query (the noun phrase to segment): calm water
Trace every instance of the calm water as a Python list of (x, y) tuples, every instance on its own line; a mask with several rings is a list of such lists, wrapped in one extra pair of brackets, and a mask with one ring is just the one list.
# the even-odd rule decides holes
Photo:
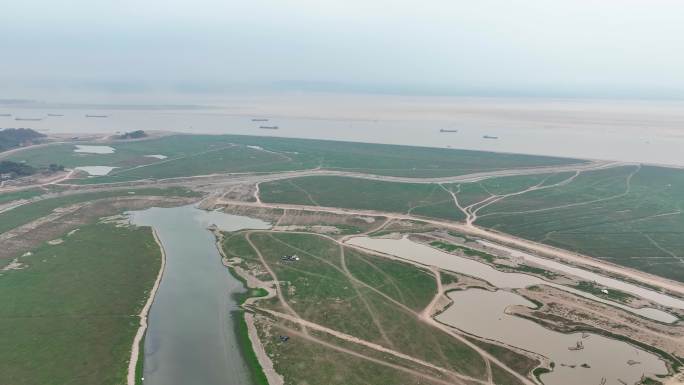
[(214, 223), (223, 230), (232, 231), (247, 228), (264, 229), (269, 227), (268, 223), (250, 218), (200, 210), (190, 206), (174, 208), (154, 208), (130, 213), (132, 224), (152, 226), (158, 234), (166, 253), (166, 267), (149, 315), (149, 326), (145, 335), (144, 383), (150, 385), (186, 385), (190, 384), (207, 385), (244, 384), (250, 383), (247, 369), (235, 338), (231, 311), (238, 309), (231, 294), (245, 290), (239, 280), (232, 277), (221, 262), (221, 258), (215, 246), (215, 238), (206, 228)]
[[(0, 127), (25, 127), (55, 133), (113, 133), (118, 131), (145, 130), (162, 130), (193, 133), (263, 135), (320, 139), (344, 140), (363, 142), (458, 148), (480, 150), (663, 164), (684, 165), (684, 137), (664, 129), (656, 131), (651, 126), (664, 120), (656, 114), (652, 121), (644, 120), (642, 130), (639, 122), (623, 121), (622, 115), (602, 117), (610, 122), (592, 128), (592, 122), (558, 121), (545, 121), (543, 116), (520, 121), (505, 115), (500, 116), (495, 112), (485, 116), (461, 114), (451, 119), (397, 119), (373, 120), (293, 118), (271, 118), (269, 122), (252, 122), (252, 116), (238, 115), (235, 111), (218, 109), (174, 110), (94, 110), (64, 109), (60, 111), (35, 108), (25, 109), (0, 106), (0, 113), (14, 114), (10, 117), (0, 117)], [(44, 117), (43, 121), (14, 121), (14, 116)], [(264, 124), (280, 126), (280, 130), (264, 130), (257, 127)], [(108, 118), (86, 118), (85, 114), (105, 114)], [(441, 128), (458, 129), (458, 133), (439, 133)], [(65, 114), (60, 117), (47, 117), (48, 112)], [(483, 139), (484, 135), (499, 136), (498, 140)], [(620, 126), (638, 126), (622, 130)]]
[(684, 300), (670, 296), (629, 283), (605, 276), (589, 271), (583, 269), (570, 266), (545, 258), (541, 258), (530, 254), (486, 241), (480, 240), (478, 242), (486, 246), (504, 251), (514, 257), (518, 257), (530, 262), (547, 267), (553, 270), (565, 272), (583, 279), (599, 283), (599, 284), (633, 294), (648, 299), (665, 306), (680, 309), (684, 309)]
[[(471, 289), (463, 291), (450, 293), (449, 297), (454, 301), (453, 305), (436, 318), (440, 321), (472, 334), (479, 335), (546, 356), (556, 363), (553, 372), (543, 375), (542, 379), (546, 385), (555, 385), (600, 384), (603, 377), (608, 385), (621, 385), (621, 380), (628, 384), (636, 383), (643, 374), (667, 374), (666, 365), (656, 356), (623, 342), (603, 337), (599, 335), (578, 333), (566, 334), (555, 332), (526, 319), (506, 314), (505, 309), (510, 305), (536, 306), (517, 294), (499, 290), (494, 292), (478, 289)], [(575, 346), (580, 340), (585, 348), (581, 350), (571, 350), (567, 348)], [(479, 311), (467, 311), (475, 308)], [(590, 367), (582, 367), (583, 363)]]
[[(476, 288), (447, 294), (454, 300), (454, 304), (437, 317), (438, 320), (472, 334), (481, 336), (544, 355), (556, 363), (557, 367), (553, 372), (544, 376), (544, 383), (550, 385), (599, 384), (604, 376), (608, 384), (620, 384), (619, 380), (634, 384), (643, 374), (666, 374), (667, 370), (663, 361), (654, 355), (624, 342), (592, 334), (583, 339), (581, 333), (565, 334), (547, 329), (531, 321), (505, 314), (505, 309), (510, 305), (536, 306), (518, 294), (500, 290), (494, 293)], [(406, 239), (376, 239), (365, 237), (354, 237), (349, 243), (403, 258), (484, 279), (499, 288), (519, 288), (542, 283), (570, 291), (567, 287), (550, 284), (538, 278), (525, 274), (500, 272), (483, 263), (449, 254)], [(577, 351), (567, 350), (581, 340), (585, 348)], [(654, 308), (654, 313), (645, 315), (660, 316)], [(576, 293), (588, 297), (593, 297), (581, 292)], [(590, 368), (580, 366), (586, 363)]]
[[(444, 269), (458, 272), (483, 279), (495, 286), (501, 288), (521, 288), (542, 284), (553, 287), (599, 302), (612, 305), (641, 316), (662, 322), (671, 323), (678, 319), (671, 314), (654, 308), (643, 308), (637, 309), (615, 302), (607, 300), (579, 290), (549, 282), (528, 274), (502, 272), (484, 263), (438, 250), (429, 246), (411, 241), (407, 238), (397, 239), (391, 239), (360, 237), (354, 237), (347, 242), (370, 249), (383, 252), (421, 263), (426, 265), (437, 266)], [(651, 298), (657, 302), (661, 297)], [(635, 286), (625, 282), (624, 285)], [(675, 300), (676, 299), (666, 296), (668, 299)], [(611, 287), (608, 282), (606, 286)], [(667, 301), (667, 306), (671, 301)]]

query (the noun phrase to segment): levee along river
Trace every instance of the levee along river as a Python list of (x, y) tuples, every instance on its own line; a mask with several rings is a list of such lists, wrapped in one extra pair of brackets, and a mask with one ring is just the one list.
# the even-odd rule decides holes
[(232, 384), (250, 384), (249, 371), (238, 347), (231, 312), (238, 309), (232, 294), (244, 291), (242, 283), (233, 277), (223, 265), (212, 234), (206, 227), (214, 225), (223, 230), (234, 231), (247, 228), (254, 229), (265, 229), (271, 227), (268, 223), (255, 219), (216, 212), (200, 210), (192, 206), (171, 208), (154, 208), (129, 213), (131, 223), (143, 226), (151, 226), (157, 233), (166, 253), (166, 267), (149, 315), (144, 347), (144, 383), (148, 385), (176, 385), (199, 384), (207, 385)]

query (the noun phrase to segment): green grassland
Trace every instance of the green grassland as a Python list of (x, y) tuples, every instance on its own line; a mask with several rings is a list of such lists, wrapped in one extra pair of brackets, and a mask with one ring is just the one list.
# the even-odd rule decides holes
[(88, 201), (99, 199), (121, 196), (130, 196), (134, 195), (143, 196), (176, 196), (187, 197), (198, 196), (198, 193), (182, 188), (146, 188), (142, 189), (117, 190), (68, 195), (60, 197), (44, 199), (30, 204), (24, 205), (18, 207), (0, 214), (0, 234), (27, 223), (47, 215), (57, 208)]
[[(107, 176), (84, 179), (80, 183), (100, 183), (153, 178), (165, 178), (231, 172), (267, 172), (321, 168), (325, 169), (363, 172), (384, 175), (414, 177), (430, 177), (449, 176), (519, 167), (548, 166), (581, 162), (581, 160), (536, 156), (491, 153), (476, 151), (314, 140), (230, 135), (176, 135), (150, 140), (108, 143), (116, 150), (114, 154), (86, 154), (73, 152), (75, 146), (71, 144), (57, 144), (38, 149), (29, 149), (8, 157), (9, 160), (26, 162), (35, 166), (44, 166), (54, 163), (63, 164), (67, 167), (86, 166), (110, 166), (119, 167)], [(146, 157), (155, 154), (165, 155), (169, 159), (162, 160)], [(262, 147), (265, 151), (250, 146)], [(91, 143), (98, 146), (104, 143)]]
[(0, 193), (0, 204), (23, 199), (28, 199), (40, 195), (45, 192), (40, 189), (30, 189), (26, 190), (14, 192)]
[(132, 342), (139, 323), (138, 314), (155, 279), (160, 267), (161, 254), (149, 228), (119, 227), (112, 224), (93, 224), (82, 227), (58, 245), (44, 245), (34, 250), (32, 255), (19, 259), (27, 266), (20, 270), (11, 270), (0, 273), (0, 296), (2, 303), (0, 307), (0, 382), (13, 385), (112, 384), (125, 384), (126, 369)]
[[(536, 191), (508, 198), (485, 208), (476, 223), (480, 225), (563, 248), (576, 251), (619, 264), (680, 281), (684, 281), (684, 207), (684, 170), (645, 166), (639, 168), (630, 166), (583, 173), (568, 185), (549, 189)], [(626, 181), (633, 174), (628, 188)]]
[[(515, 194), (534, 186), (545, 186), (546, 188), (509, 196), (496, 201), (480, 210), (475, 224), (532, 240), (538, 241), (679, 281), (684, 281), (684, 170), (649, 166), (624, 166), (580, 173), (576, 178), (569, 180), (575, 173), (564, 173), (494, 178), (479, 182), (444, 185), (447, 189), (455, 192), (462, 206), (473, 204), (493, 195)], [(464, 216), (456, 207), (449, 194), (437, 185), (395, 183), (339, 177), (313, 176), (260, 184), (261, 197), (265, 202), (299, 204), (375, 210), (462, 221)]]
[[(434, 384), (422, 378), (393, 368), (352, 355), (337, 349), (341, 348), (362, 353), (378, 360), (389, 361), (393, 364), (411, 366), (410, 362), (400, 360), (392, 362), (392, 358), (381, 355), (370, 349), (360, 349), (354, 346), (347, 346), (343, 340), (335, 339), (326, 339), (326, 336), (314, 334), (316, 338), (331, 344), (326, 346), (306, 339), (293, 336), (288, 329), (280, 328), (276, 326), (269, 330), (271, 334), (267, 335), (261, 328), (260, 335), (266, 350), (278, 358), (283, 360), (294, 359), (297, 363), (293, 365), (282, 364), (277, 367), (278, 373), (282, 375), (287, 385), (304, 384), (361, 385), (381, 384), (428, 385)], [(286, 343), (281, 343), (275, 336), (280, 334), (289, 334), (292, 338)], [(337, 350), (329, 345), (336, 346)]]
[[(431, 301), (436, 291), (436, 282), (432, 273), (405, 263), (372, 256), (345, 247), (344, 254), (338, 245), (325, 237), (309, 234), (251, 232), (249, 236), (281, 283), (282, 291), (286, 301), (302, 319), (378, 344), (456, 372), (480, 378), (485, 375), (484, 362), (478, 353), (446, 333), (421, 321), (417, 315)], [(388, 378), (402, 378), (397, 371), (335, 350), (298, 335), (296, 326), (284, 322), (276, 322), (269, 334), (261, 327), (260, 332), (277, 371), (285, 376), (286, 384), (310, 383), (361, 384), (385, 384)], [(227, 255), (240, 257), (252, 264), (259, 263), (256, 253), (246, 239), (247, 233), (227, 234), (222, 247)], [(343, 343), (330, 336), (315, 337), (360, 353), (368, 349), (352, 343)], [(257, 306), (283, 312), (283, 306), (275, 299), (259, 302)], [(298, 254), (301, 259), (296, 262), (284, 262), (279, 257), (286, 254)], [(406, 380), (397, 383), (430, 383), (404, 374)], [(397, 363), (397, 358), (389, 359), (374, 351), (372, 357)], [(286, 343), (279, 342), (276, 336), (285, 334), (292, 338)], [(351, 363), (366, 375), (358, 377), (358, 372), (350, 367)], [(384, 375), (370, 375), (375, 370)], [(412, 368), (421, 371), (427, 368)]]
[(461, 206), (465, 207), (483, 200), (493, 195), (500, 195), (511, 194), (536, 186), (546, 186), (560, 182), (575, 174), (571, 172), (561, 172), (559, 173), (553, 173), (529, 175), (515, 176), (492, 178), (473, 183), (445, 184), (444, 186), (457, 194)]
[(463, 214), (457, 210), (452, 197), (449, 193), (436, 184), (399, 183), (342, 177), (324, 176), (312, 176), (269, 182), (260, 184), (261, 199), (265, 202), (275, 202), (370, 210), (411, 214), (420, 216), (435, 217), (453, 220), (459, 220), (464, 218)]

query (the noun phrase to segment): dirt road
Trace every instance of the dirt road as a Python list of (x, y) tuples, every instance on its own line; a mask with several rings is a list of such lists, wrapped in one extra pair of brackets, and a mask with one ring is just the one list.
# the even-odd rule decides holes
[(558, 248), (472, 225), (413, 216), (413, 215), (382, 212), (381, 211), (345, 209), (329, 207), (283, 204), (258, 203), (218, 199), (216, 204), (228, 204), (242, 206), (267, 207), (267, 208), (325, 212), (346, 215), (357, 215), (382, 216), (393, 219), (420, 221), (444, 228), (451, 229), (464, 234), (476, 236), (493, 242), (527, 251), (533, 252), (540, 256), (559, 260), (574, 265), (596, 268), (606, 272), (620, 276), (649, 285), (662, 288), (684, 297), (684, 284), (629, 268), (613, 264), (584, 255), (564, 250)]

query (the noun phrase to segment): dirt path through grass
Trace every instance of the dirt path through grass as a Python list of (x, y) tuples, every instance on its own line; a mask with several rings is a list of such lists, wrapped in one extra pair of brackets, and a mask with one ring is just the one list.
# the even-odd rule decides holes
[(264, 203), (258, 204), (251, 202), (238, 201), (219, 199), (216, 204), (228, 204), (238, 206), (245, 206), (262, 207), (274, 209), (286, 209), (322, 212), (345, 215), (380, 216), (396, 220), (406, 220), (422, 222), (465, 234), (474, 236), (507, 246), (534, 253), (541, 257), (561, 260), (563, 263), (602, 270), (607, 274), (613, 274), (652, 286), (658, 287), (684, 296), (684, 284), (627, 267), (596, 259), (591, 257), (511, 235), (479, 227), (473, 224), (469, 225), (457, 222), (452, 222), (409, 215), (370, 210), (346, 209), (331, 207), (288, 204), (276, 204)]
[[(436, 321), (430, 316), (425, 317), (372, 286), (371, 286), (355, 277), (349, 272), (321, 258), (281, 241), (286, 245), (333, 267), (349, 278), (351, 282), (362, 286), (372, 291), (394, 305), (423, 322), (451, 336), (460, 342), (478, 353), (486, 365), (488, 381), (476, 380), (477, 382), (492, 385), (491, 363), (494, 363), (526, 385), (535, 385), (528, 378), (516, 372), (491, 354), (468, 340), (458, 331)], [(388, 348), (352, 337), (345, 334), (310, 322), (303, 319), (292, 310), (286, 319), (299, 324), (304, 327), (308, 325), (316, 325), (311, 330), (319, 330), (343, 339), (370, 347), (379, 346), (385, 352), (392, 352), (404, 355), (403, 353), (395, 352)], [(373, 252), (357, 246), (346, 244), (327, 235), (302, 232), (285, 232), (269, 230), (264, 230), (263, 233), (271, 233), (304, 234), (323, 238), (333, 242), (341, 247), (347, 247), (365, 254), (370, 254), (387, 258), (388, 256), (382, 253)], [(267, 271), (272, 272), (263, 255), (258, 254)], [(292, 309), (287, 303), (283, 301), (283, 306), (287, 309)], [(424, 270), (425, 267), (415, 263), (411, 263)], [(285, 301), (284, 297), (280, 295), (278, 300)], [(257, 250), (254, 244), (248, 239), (253, 248)], [(259, 308), (261, 310), (271, 313), (272, 311)], [(467, 377), (459, 374), (457, 377), (463, 378)], [(277, 280), (276, 275), (272, 273), (272, 277)], [(402, 259), (393, 257), (398, 260), (406, 261)], [(344, 336), (340, 337), (336, 334)]]

